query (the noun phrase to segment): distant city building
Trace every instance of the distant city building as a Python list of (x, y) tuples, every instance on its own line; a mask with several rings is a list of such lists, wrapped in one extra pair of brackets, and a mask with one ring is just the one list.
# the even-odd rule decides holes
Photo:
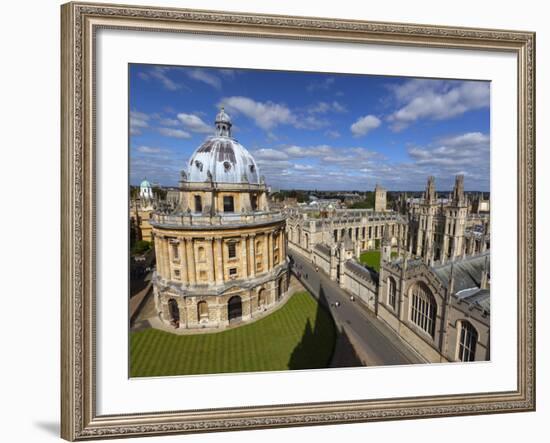
[(374, 197), (374, 210), (377, 212), (382, 212), (386, 211), (387, 207), (387, 191), (383, 188), (377, 184), (376, 184), (374, 192), (375, 196)]
[(265, 315), (277, 306), (287, 295), (289, 276), (286, 248), (285, 218), (280, 211), (270, 211), (267, 200), (267, 187), (251, 154), (231, 136), (231, 120), (222, 108), (216, 117), (216, 135), (207, 139), (192, 155), (186, 169), (180, 173), (178, 206), (173, 211), (163, 210), (154, 212), (152, 221), (157, 267), (153, 280), (155, 305), (161, 319), (165, 324), (178, 328), (223, 328), (235, 323), (246, 322)]

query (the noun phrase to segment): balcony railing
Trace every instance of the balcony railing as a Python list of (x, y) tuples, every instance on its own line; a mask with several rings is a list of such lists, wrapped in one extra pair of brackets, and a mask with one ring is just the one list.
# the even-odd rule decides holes
[(245, 224), (257, 224), (281, 221), (285, 218), (282, 213), (273, 211), (267, 212), (243, 213), (229, 213), (213, 215), (193, 214), (178, 215), (154, 213), (150, 221), (151, 225), (156, 226), (194, 226), (198, 227), (215, 226), (229, 226)]

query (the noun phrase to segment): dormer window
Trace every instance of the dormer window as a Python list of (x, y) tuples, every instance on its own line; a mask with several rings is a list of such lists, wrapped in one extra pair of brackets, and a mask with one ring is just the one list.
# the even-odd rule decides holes
[(227, 161), (225, 161), (223, 162), (224, 170), (225, 172), (229, 172), (231, 168), (231, 163)]
[(255, 173), (256, 170), (255, 165), (250, 165), (249, 168), (251, 173)]
[(202, 173), (203, 167), (203, 166), (202, 162), (201, 162), (197, 160), (195, 161), (195, 165)]

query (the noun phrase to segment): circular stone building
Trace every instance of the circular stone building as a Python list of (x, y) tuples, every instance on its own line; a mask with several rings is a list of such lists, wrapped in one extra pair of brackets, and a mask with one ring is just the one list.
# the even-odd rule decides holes
[(179, 184), (180, 199), (178, 208), (172, 214), (155, 213), (151, 221), (155, 245), (157, 269), (153, 280), (155, 304), (162, 321), (176, 328), (224, 328), (233, 323), (249, 321), (270, 311), (282, 301), (287, 293), (289, 274), (286, 252), (285, 219), (280, 212), (273, 212), (268, 209), (266, 185), (251, 154), (231, 136), (231, 120), (222, 108), (216, 117), (216, 135), (208, 138), (192, 155), (185, 171), (182, 170)]

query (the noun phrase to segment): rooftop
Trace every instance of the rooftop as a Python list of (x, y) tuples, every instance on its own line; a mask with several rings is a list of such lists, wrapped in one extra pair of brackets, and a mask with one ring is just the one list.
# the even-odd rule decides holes
[(440, 265), (433, 266), (432, 270), (437, 277), (446, 288), (448, 286), (451, 273), (451, 268), (453, 268), (454, 284), (454, 289), (455, 293), (468, 289), (475, 288), (480, 289), (482, 273), (486, 265), (488, 272), (490, 267), (490, 253), (487, 251), (480, 254), (453, 261)]

